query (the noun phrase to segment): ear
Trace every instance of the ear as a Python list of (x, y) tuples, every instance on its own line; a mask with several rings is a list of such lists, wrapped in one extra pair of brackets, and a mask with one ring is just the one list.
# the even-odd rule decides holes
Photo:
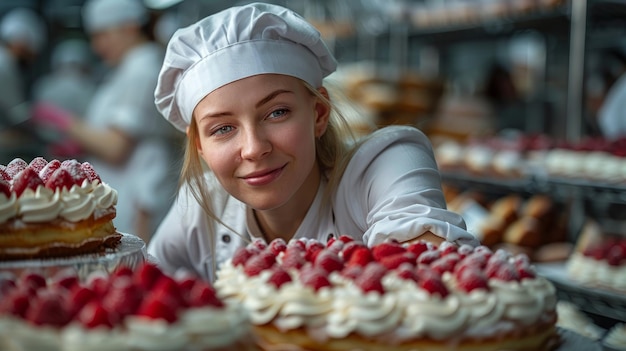
[[(318, 98), (315, 98), (315, 137), (320, 138), (325, 132), (329, 121), (331, 109), (330, 106), (325, 103)], [(330, 101), (328, 92), (325, 87), (321, 87), (317, 89), (319, 93), (323, 96)]]

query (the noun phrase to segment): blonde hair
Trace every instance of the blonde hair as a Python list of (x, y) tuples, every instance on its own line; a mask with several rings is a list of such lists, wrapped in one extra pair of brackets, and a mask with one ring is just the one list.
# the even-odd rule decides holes
[[(353, 153), (356, 138), (343, 115), (336, 109), (331, 100), (307, 83), (302, 81), (308, 91), (330, 109), (330, 116), (325, 133), (316, 140), (316, 159), (322, 175), (327, 179), (328, 183), (323, 198), (324, 204), (329, 204), (347, 164)], [(211, 207), (211, 195), (205, 180), (206, 165), (198, 153), (197, 146), (199, 135), (198, 127), (193, 117), (188, 132), (179, 184), (179, 188), (188, 185), (188, 190), (200, 205), (208, 217), (230, 229), (234, 233), (246, 240), (245, 236), (231, 228), (218, 218)]]

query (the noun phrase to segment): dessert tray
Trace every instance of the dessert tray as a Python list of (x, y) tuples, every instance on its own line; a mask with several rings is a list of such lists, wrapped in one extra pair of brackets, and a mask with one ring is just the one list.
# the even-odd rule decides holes
[(107, 250), (101, 253), (87, 254), (69, 257), (59, 258), (40, 259), (5, 261), (0, 261), (0, 274), (5, 273), (11, 273), (18, 274), (23, 271), (28, 270), (36, 270), (42, 274), (51, 276), (61, 270), (73, 270), (81, 279), (85, 279), (89, 274), (96, 271), (100, 271), (106, 274), (110, 273), (118, 266), (127, 266), (133, 269), (143, 262), (147, 260), (147, 254), (145, 242), (137, 236), (131, 234), (121, 233), (122, 237), (120, 243), (116, 248)]
[(552, 282), (557, 289), (558, 298), (564, 300), (572, 302), (585, 312), (610, 318), (619, 321), (624, 321), (626, 314), (626, 294), (620, 293), (597, 287), (586, 286), (569, 278), (565, 261), (556, 263), (536, 264), (537, 272)]

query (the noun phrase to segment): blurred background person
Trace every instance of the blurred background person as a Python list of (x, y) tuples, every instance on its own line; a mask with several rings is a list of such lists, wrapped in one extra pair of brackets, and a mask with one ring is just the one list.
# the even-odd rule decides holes
[(0, 141), (1, 157), (4, 165), (17, 154), (26, 156), (34, 155), (39, 152), (32, 148), (33, 143), (25, 143), (24, 137), (32, 137), (23, 127), (23, 122), (28, 119), (28, 111), (27, 96), (28, 80), (27, 71), (39, 56), (47, 43), (47, 28), (46, 23), (38, 14), (27, 8), (15, 8), (6, 13), (0, 20)]
[(177, 149), (174, 138), (174, 129), (159, 116), (154, 103), (154, 92), (163, 57), (162, 46), (154, 42), (150, 36), (149, 13), (139, 0), (88, 0), (83, 7), (83, 22), (93, 50), (110, 69), (98, 87), (83, 118), (54, 104), (43, 102), (34, 107), (32, 121), (37, 125), (54, 128), (65, 135), (70, 142), (75, 142), (104, 179), (118, 191), (117, 217), (114, 222), (119, 232), (136, 234), (147, 242), (170, 205), (176, 185), (177, 175), (172, 170), (178, 169), (173, 158)]
[(617, 63), (612, 65), (615, 71), (612, 75), (613, 79), (606, 79), (607, 90), (597, 114), (597, 122), (601, 134), (609, 140), (626, 139), (626, 55), (623, 50), (619, 49), (609, 51), (608, 55)]

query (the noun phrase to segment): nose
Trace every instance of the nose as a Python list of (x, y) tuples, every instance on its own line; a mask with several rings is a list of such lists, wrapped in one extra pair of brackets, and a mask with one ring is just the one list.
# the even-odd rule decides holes
[(272, 145), (270, 141), (267, 137), (267, 133), (264, 129), (257, 126), (246, 128), (242, 134), (241, 157), (245, 160), (255, 160), (262, 159), (270, 153), (272, 149)]

